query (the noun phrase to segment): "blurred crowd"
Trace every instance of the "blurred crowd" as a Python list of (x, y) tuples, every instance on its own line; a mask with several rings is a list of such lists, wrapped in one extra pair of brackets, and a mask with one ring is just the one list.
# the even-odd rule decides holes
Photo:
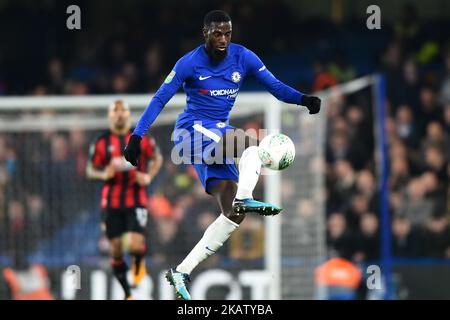
[[(72, 129), (67, 132), (49, 130), (45, 132), (33, 133), (0, 133), (0, 258), (9, 257), (16, 267), (22, 268), (28, 265), (30, 256), (34, 251), (41, 249), (47, 243), (47, 259), (52, 259), (52, 254), (56, 255), (78, 250), (79, 244), (72, 243), (71, 239), (81, 243), (86, 240), (76, 235), (78, 231), (74, 228), (64, 231), (67, 226), (79, 223), (85, 213), (94, 218), (89, 221), (97, 225), (92, 229), (97, 231), (85, 236), (94, 239), (94, 248), (81, 247), (86, 256), (91, 252), (100, 253), (105, 258), (109, 257), (109, 244), (100, 227), (101, 215), (99, 207), (100, 184), (89, 181), (84, 177), (90, 144), (101, 132)], [(157, 127), (152, 133), (160, 147), (166, 160), (159, 174), (151, 186), (148, 209), (150, 219), (147, 230), (149, 254), (152, 263), (166, 267), (180, 260), (195, 244), (220, 211), (215, 201), (205, 193), (192, 166), (177, 166), (170, 161), (171, 145), (164, 140), (171, 135), (172, 125)], [(246, 225), (232, 239), (218, 257), (214, 258), (210, 263), (227, 262), (227, 256), (236, 259), (235, 264), (249, 260), (258, 265), (263, 256), (264, 246), (264, 226), (261, 217), (250, 217)], [(258, 197), (262, 197), (261, 186), (255, 191)], [(66, 234), (65, 238), (57, 233), (75, 233), (74, 235)], [(57, 241), (64, 238), (64, 244)]]
[(27, 265), (26, 256), (39, 245), (40, 241), (51, 237), (67, 223), (72, 221), (88, 201), (89, 194), (94, 190), (86, 181), (84, 174), (87, 157), (87, 147), (86, 132), (79, 130), (72, 130), (67, 133), (51, 131), (38, 133), (23, 133), (11, 134), (0, 133), (0, 222), (2, 238), (0, 245), (1, 254), (8, 256), (19, 266)]
[[(7, 35), (4, 41), (11, 40), (11, 45), (5, 48), (0, 57), (0, 95), (19, 95), (23, 94), (46, 95), (56, 94), (77, 95), (115, 93), (140, 93), (155, 92), (175, 63), (180, 57), (203, 43), (202, 31), (204, 14), (213, 9), (221, 9), (229, 12), (233, 19), (233, 42), (244, 43), (257, 52), (262, 52), (266, 55), (282, 51), (286, 47), (296, 47), (300, 45), (295, 39), (296, 21), (286, 5), (274, 0), (262, 2), (212, 1), (207, 5), (200, 3), (174, 2), (170, 4), (164, 2), (130, 1), (123, 3), (105, 3), (85, 1), (80, 4), (82, 15), (82, 31), (69, 31), (65, 26), (66, 15), (60, 13), (66, 11), (65, 2), (56, 2), (48, 6), (36, 4), (34, 9), (23, 7), (18, 3), (11, 3), (0, 11), (0, 27), (4, 29), (15, 29), (14, 40)], [(30, 55), (24, 50), (26, 45), (39, 47), (39, 54)], [(24, 25), (19, 22), (19, 18), (29, 21)], [(260, 41), (262, 35), (267, 41)], [(95, 12), (98, 16), (93, 16), (90, 12)]]
[[(386, 78), (387, 98), (385, 126), (388, 144), (388, 169), (389, 207), (391, 228), (392, 256), (400, 258), (450, 258), (450, 204), (449, 200), (450, 154), (450, 50), (436, 51), (425, 59), (423, 53), (423, 43), (416, 43), (419, 26), (415, 24), (411, 29), (412, 34), (399, 32), (381, 57), (380, 71), (384, 72)], [(328, 199), (327, 206), (327, 240), (329, 249), (342, 256), (357, 262), (371, 261), (380, 258), (380, 236), (386, 237), (388, 233), (381, 234), (380, 227), (381, 209), (378, 183), (380, 175), (375, 164), (374, 144), (376, 140), (372, 131), (373, 124), (377, 119), (373, 109), (369, 110), (348, 98), (333, 102), (328, 109), (327, 170)]]

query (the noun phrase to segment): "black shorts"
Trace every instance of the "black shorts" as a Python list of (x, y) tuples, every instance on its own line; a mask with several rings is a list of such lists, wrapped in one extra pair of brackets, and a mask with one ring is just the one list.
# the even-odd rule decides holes
[(136, 232), (144, 234), (147, 223), (148, 217), (148, 213), (146, 208), (138, 207), (133, 208), (115, 209), (104, 209), (102, 214), (106, 229), (106, 234), (109, 239), (116, 238), (127, 232)]

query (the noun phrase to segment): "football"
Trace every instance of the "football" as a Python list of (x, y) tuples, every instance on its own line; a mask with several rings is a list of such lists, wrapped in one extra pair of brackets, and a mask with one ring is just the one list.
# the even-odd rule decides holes
[(281, 133), (277, 133), (268, 135), (262, 139), (259, 145), (259, 149), (258, 153), (264, 167), (274, 170), (283, 170), (290, 166), (293, 162), (295, 158), (295, 146), (291, 139), (287, 136)]

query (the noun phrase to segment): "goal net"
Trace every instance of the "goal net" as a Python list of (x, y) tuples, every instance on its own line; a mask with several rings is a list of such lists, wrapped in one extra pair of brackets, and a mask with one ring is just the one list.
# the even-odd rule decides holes
[[(280, 239), (280, 254), (274, 254), (279, 270), (275, 273), (280, 276), (278, 280), (280, 291), (274, 296), (286, 299), (323, 299), (327, 296), (326, 289), (317, 283), (316, 269), (333, 256), (332, 244), (327, 243), (327, 219), (334, 209), (332, 192), (327, 177), (335, 175), (336, 166), (334, 157), (346, 159), (346, 154), (342, 151), (330, 151), (334, 146), (333, 135), (340, 130), (342, 125), (351, 126), (357, 124), (350, 121), (343, 124), (342, 117), (352, 117), (350, 109), (358, 109), (367, 129), (365, 137), (353, 137), (357, 142), (365, 145), (369, 158), (365, 167), (358, 170), (367, 169), (371, 170), (378, 184), (375, 188), (381, 192), (373, 200), (380, 204), (380, 222), (384, 245), (390, 233), (389, 217), (385, 205), (387, 201), (382, 197), (387, 189), (385, 183), (385, 171), (381, 159), (387, 157), (377, 145), (382, 145), (382, 126), (384, 115), (378, 112), (383, 108), (384, 96), (379, 92), (380, 78), (376, 75), (357, 79), (317, 93), (322, 100), (322, 110), (318, 115), (310, 116), (307, 110), (298, 110), (295, 106), (281, 105), (277, 121), (282, 132), (291, 137), (296, 143), (296, 159), (289, 169), (282, 173), (276, 186), (268, 184), (267, 194), (276, 194), (286, 212), (281, 217), (281, 223), (275, 227), (277, 231), (275, 238)], [(383, 267), (388, 277), (389, 261), (383, 260)], [(384, 257), (389, 257), (388, 246), (382, 252)], [(346, 130), (356, 132), (356, 128), (346, 128)], [(342, 197), (351, 198), (348, 194)], [(375, 152), (376, 147), (381, 152)]]

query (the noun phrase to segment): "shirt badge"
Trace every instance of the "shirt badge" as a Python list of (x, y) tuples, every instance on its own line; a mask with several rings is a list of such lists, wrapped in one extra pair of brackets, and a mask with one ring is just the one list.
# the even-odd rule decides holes
[(166, 84), (172, 83), (171, 82), (174, 77), (176, 73), (173, 69), (166, 78), (164, 82)]
[(235, 71), (236, 72), (233, 72), (231, 77), (233, 82), (238, 83), (241, 79), (241, 74), (239, 72)]

